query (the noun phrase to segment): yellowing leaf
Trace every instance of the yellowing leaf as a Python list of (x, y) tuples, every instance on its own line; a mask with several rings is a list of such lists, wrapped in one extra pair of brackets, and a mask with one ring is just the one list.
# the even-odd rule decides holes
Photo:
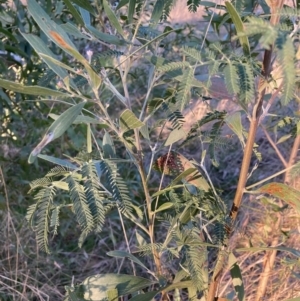
[(287, 203), (300, 212), (300, 191), (297, 190), (285, 184), (279, 183), (273, 182), (275, 183), (270, 183), (263, 186), (258, 189), (257, 191), (261, 193), (266, 193), (282, 200)]
[(145, 124), (138, 119), (134, 114), (133, 112), (128, 109), (127, 109), (121, 114), (120, 119), (120, 125), (123, 132), (130, 131), (128, 130), (139, 128), (145, 125)]

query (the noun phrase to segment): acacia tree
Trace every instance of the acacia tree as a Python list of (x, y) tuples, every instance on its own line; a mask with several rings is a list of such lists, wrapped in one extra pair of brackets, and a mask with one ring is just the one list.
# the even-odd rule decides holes
[[(204, 31), (203, 39), (189, 40), (187, 45), (179, 45), (177, 53), (167, 51), (182, 33), (179, 29), (159, 25), (165, 21), (174, 1), (121, 1), (115, 8), (105, 0), (95, 3), (75, 1), (64, 1), (73, 18), (73, 23), (58, 24), (51, 20), (40, 5), (33, 0), (28, 0), (28, 10), (37, 25), (30, 31), (21, 33), (45, 64), (45, 73), (41, 85), (30, 86), (1, 79), (0, 86), (8, 90), (38, 96), (38, 101), (50, 101), (55, 105), (63, 105), (68, 108), (60, 115), (49, 114), (53, 121), (43, 137), (30, 154), (28, 162), (37, 164), (37, 160), (46, 160), (56, 165), (44, 177), (30, 183), (35, 202), (28, 208), (27, 219), (35, 228), (39, 247), (49, 253), (49, 233), (57, 234), (61, 209), (71, 208), (81, 231), (78, 241), (80, 247), (91, 232), (100, 233), (110, 215), (117, 212), (123, 228), (127, 250), (109, 252), (109, 256), (127, 258), (132, 263), (132, 274), (106, 274), (92, 275), (79, 285), (67, 287), (67, 300), (115, 300), (121, 296), (132, 295), (131, 300), (152, 300), (156, 295), (166, 301), (169, 293), (178, 299), (185, 294), (191, 299), (215, 300), (219, 283), (225, 266), (229, 261), (233, 283), (239, 300), (244, 300), (245, 294), (240, 270), (229, 244), (231, 235), (236, 231), (235, 222), (245, 193), (271, 195), (299, 209), (299, 192), (285, 184), (271, 182), (260, 186), (271, 177), (247, 187), (251, 159), (262, 160), (254, 141), (258, 128), (268, 116), (268, 112), (279, 96), (282, 107), (294, 100), (297, 81), (296, 63), (300, 54), (295, 51), (298, 28), (294, 19), (298, 9), (283, 7), (283, 3), (262, 3), (263, 15), (256, 17), (250, 1), (227, 2), (223, 5), (205, 3), (210, 24), (228, 29), (230, 40), (211, 42)], [(218, 166), (217, 147), (230, 143), (231, 135), (222, 135), (227, 126), (239, 140), (243, 157), (234, 199), (229, 205), (215, 185), (207, 167), (209, 162)], [(68, 129), (84, 123), (86, 130), (86, 143), (77, 155), (59, 158), (42, 153), (48, 144), (65, 134)], [(211, 81), (216, 75), (223, 78), (228, 92), (237, 106), (234, 112), (218, 111), (213, 108)], [(184, 109), (188, 107), (192, 94), (210, 103), (211, 111), (201, 119), (195, 120), (189, 131), (184, 128)], [(154, 268), (147, 266), (133, 251), (126, 236), (133, 223), (136, 228), (136, 244), (133, 250), (154, 260)], [(86, 56), (79, 52), (71, 37), (99, 43), (101, 47), (101, 53), (89, 49)], [(130, 180), (124, 177), (124, 169), (134, 170), (143, 196), (134, 198)], [(60, 60), (42, 39), (43, 34), (64, 52), (69, 61)], [(199, 162), (185, 158), (184, 147), (189, 143), (197, 144)], [(166, 256), (171, 261), (177, 260), (173, 268), (176, 272), (170, 281), (166, 276)], [(267, 281), (267, 269), (262, 276), (256, 300), (263, 297)], [(155, 230), (163, 219), (167, 224), (164, 236), (157, 238)], [(291, 116), (294, 137), (298, 137), (298, 116)], [(289, 160), (281, 174), (292, 168), (295, 157), (294, 151)], [(201, 1), (187, 1), (190, 11), (196, 11)], [(135, 76), (141, 70), (148, 70), (140, 83)], [(137, 275), (137, 267), (150, 275), (147, 279)], [(277, 249), (275, 240), (269, 264), (270, 268)], [(242, 113), (250, 120), (248, 129), (243, 124)], [(219, 15), (210, 12), (210, 8), (219, 8), (223, 13)], [(205, 72), (208, 80), (202, 81), (196, 76)], [(272, 72), (272, 64), (275, 59), (279, 67)], [(61, 192), (69, 196), (62, 202), (59, 196)], [(146, 15), (150, 15), (147, 27), (143, 22)], [(298, 138), (295, 138), (294, 150), (298, 149)], [(159, 50), (163, 44), (166, 51), (161, 55)], [(137, 94), (142, 102), (135, 101)], [(157, 181), (157, 171), (162, 173)]]

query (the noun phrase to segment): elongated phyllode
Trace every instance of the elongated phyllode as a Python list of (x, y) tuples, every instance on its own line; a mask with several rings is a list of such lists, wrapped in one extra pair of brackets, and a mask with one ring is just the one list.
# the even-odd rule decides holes
[(49, 31), (50, 36), (62, 47), (67, 49), (71, 49), (72, 47), (66, 42), (65, 41), (61, 35), (54, 31)]

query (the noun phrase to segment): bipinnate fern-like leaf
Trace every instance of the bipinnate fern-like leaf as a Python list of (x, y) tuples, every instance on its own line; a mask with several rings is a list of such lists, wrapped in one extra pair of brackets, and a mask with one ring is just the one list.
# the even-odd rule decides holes
[(140, 26), (138, 30), (138, 35), (142, 38), (149, 40), (155, 39), (157, 37), (162, 34), (162, 32), (156, 29), (149, 26)]
[(180, 108), (181, 112), (189, 99), (190, 101), (190, 92), (192, 79), (194, 78), (194, 70), (190, 67), (185, 70), (184, 70), (181, 82), (179, 83), (179, 87), (177, 92), (176, 99), (177, 104), (181, 107)]
[(194, 123), (194, 124), (188, 133), (186, 141), (183, 143), (185, 143), (198, 136), (202, 126), (210, 122), (215, 121), (219, 121), (224, 120), (227, 114), (227, 112), (225, 111), (218, 111), (216, 110), (212, 112), (209, 112), (202, 118), (198, 121)]
[(59, 220), (59, 215), (61, 206), (57, 206), (53, 209), (52, 209), (51, 213), (50, 224), (50, 228), (52, 228), (53, 235), (57, 235), (58, 234)]
[(294, 96), (295, 84), (296, 75), (295, 62), (295, 52), (293, 42), (289, 35), (281, 32), (277, 38), (275, 44), (279, 61), (282, 69), (283, 77), (283, 91), (281, 101), (283, 105), (287, 105)]
[(201, 0), (189, 0), (187, 1), (188, 9), (189, 11), (194, 13), (197, 12), (198, 7), (200, 6)]
[(148, 256), (153, 255), (153, 249), (154, 249), (159, 252), (161, 252), (165, 250), (163, 247), (163, 244), (159, 243), (155, 243), (153, 246), (153, 244), (149, 244), (141, 245), (136, 247), (141, 256)]
[(262, 18), (254, 17), (248, 17), (247, 19), (248, 23), (245, 23), (245, 34), (250, 36), (251, 35), (262, 35), (260, 39), (260, 43), (263, 48), (268, 49), (269, 49), (276, 39), (277, 38), (278, 30), (267, 21)]
[[(101, 195), (101, 189), (95, 165), (92, 161), (84, 164), (82, 168), (82, 174), (84, 178), (84, 189), (85, 195), (89, 210), (85, 207), (84, 198), (82, 194), (80, 186), (76, 186), (76, 191), (74, 190), (75, 197), (77, 192), (82, 206), (79, 210), (83, 209), (85, 216), (79, 215), (79, 217), (85, 230), (89, 231), (94, 224), (96, 230), (100, 232), (102, 228), (105, 221), (104, 208), (103, 202), (104, 200), (103, 195)], [(90, 219), (92, 215), (92, 220)]]
[(132, 208), (131, 204), (131, 200), (129, 196), (129, 192), (127, 186), (125, 182), (119, 173), (117, 167), (117, 165), (113, 162), (107, 159), (105, 160), (100, 161), (100, 167), (103, 172), (103, 174), (107, 177), (109, 189), (112, 195), (114, 200), (122, 211), (131, 210)]
[(214, 223), (213, 236), (213, 243), (221, 246), (225, 244), (227, 240), (229, 235), (230, 225), (227, 223), (226, 223), (224, 219), (223, 220), (217, 221)]
[(56, 166), (50, 170), (46, 175), (45, 177), (50, 177), (61, 176), (65, 176), (69, 171), (68, 169), (62, 166)]
[(42, 177), (44, 178), (40, 178), (35, 180), (30, 183), (30, 191), (31, 191), (37, 188), (41, 187), (45, 187), (50, 185), (51, 183), (51, 179), (48, 177)]
[(34, 199), (37, 201), (37, 205), (35, 209), (37, 230), (36, 228), (37, 236), (37, 241), (40, 249), (46, 251), (44, 252), (50, 253), (48, 246), (48, 240), (49, 226), (51, 210), (53, 203), (53, 199), (55, 195), (56, 191), (55, 186), (50, 186), (42, 189), (38, 192)]
[(194, 48), (190, 47), (184, 46), (181, 50), (183, 54), (187, 55), (188, 57), (192, 58), (193, 61), (197, 62), (201, 62), (204, 58), (203, 59), (203, 54), (201, 52)]
[(205, 287), (205, 280), (204, 282), (206, 271), (205, 262), (207, 259), (205, 255), (206, 255), (206, 247), (202, 246), (195, 246), (194, 247), (192, 243), (187, 246), (186, 251), (186, 260), (187, 268), (190, 274), (192, 282), (199, 292), (206, 288)]
[(25, 218), (27, 220), (31, 227), (33, 226), (33, 221), (34, 215), (36, 211), (36, 209), (38, 205), (38, 203), (35, 203), (31, 205), (27, 208), (27, 210)]
[(220, 139), (221, 131), (223, 124), (224, 126), (224, 120), (214, 123), (211, 130), (209, 133), (209, 140), (210, 138), (208, 149), (209, 155), (210, 153), (211, 160), (214, 166), (218, 167), (219, 165), (218, 158), (217, 160), (216, 153), (216, 149), (221, 146)]
[[(70, 193), (70, 197), (73, 203), (73, 206), (76, 218), (82, 230), (88, 233), (93, 229), (95, 224), (93, 220), (97, 221), (97, 217), (98, 211), (97, 204), (96, 206), (95, 202), (99, 201), (92, 198), (90, 198), (90, 206), (88, 203), (84, 189), (84, 188), (71, 174), (65, 179), (68, 184)], [(93, 212), (96, 216), (93, 216), (91, 208), (94, 208)]]
[(161, 104), (163, 110), (168, 113), (168, 117), (167, 117), (172, 126), (173, 129), (180, 129), (182, 126), (184, 122), (184, 117), (180, 111), (176, 109), (176, 104), (175, 106), (163, 101)]
[(243, 9), (245, 5), (245, 0), (233, 0), (232, 3), (232, 4), (237, 12), (240, 13), (242, 13)]
[(240, 101), (247, 104), (253, 100), (255, 91), (254, 86), (255, 82), (254, 81), (254, 77), (253, 70), (251, 64), (247, 61), (243, 61), (236, 65), (239, 82), (240, 89), (239, 98)]
[(203, 291), (205, 283), (208, 279), (207, 272), (207, 253), (206, 246), (203, 245), (203, 242), (200, 237), (200, 233), (198, 228), (187, 226), (188, 227), (177, 227), (174, 233), (173, 238), (176, 242), (178, 246), (181, 246), (181, 255), (184, 259), (182, 264), (189, 273), (192, 281), (195, 287), (199, 291)]
[(151, 19), (152, 22), (155, 23), (162, 21), (162, 22), (166, 21), (170, 13), (171, 9), (173, 5), (174, 0), (157, 0), (155, 3), (152, 14)]
[(231, 94), (237, 94), (240, 92), (240, 88), (239, 83), (238, 74), (236, 66), (232, 63), (230, 61), (224, 69), (225, 85), (226, 83), (227, 91)]
[(184, 68), (189, 67), (190, 65), (188, 62), (184, 61), (180, 62), (172, 62), (158, 66), (157, 69), (158, 72), (164, 73), (180, 69), (180, 70)]

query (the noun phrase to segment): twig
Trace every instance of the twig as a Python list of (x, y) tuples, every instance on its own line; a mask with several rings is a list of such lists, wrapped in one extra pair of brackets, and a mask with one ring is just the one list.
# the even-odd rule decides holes
[[(127, 247), (128, 252), (131, 254), (131, 251), (127, 235), (126, 230), (124, 224), (123, 218), (121, 212), (120, 213), (120, 209), (118, 206), (118, 211), (122, 227), (123, 232), (125, 239)], [(136, 276), (136, 271), (135, 266), (133, 261), (131, 259), (131, 263), (133, 271), (134, 276)], [(118, 273), (120, 271), (120, 267), (119, 269)]]
[(277, 155), (282, 162), (285, 168), (286, 168), (288, 164), (282, 155), (280, 151), (277, 146), (272, 139), (269, 134), (264, 127), (265, 126), (261, 126), (262, 129), (266, 137), (271, 145), (275, 151)]

